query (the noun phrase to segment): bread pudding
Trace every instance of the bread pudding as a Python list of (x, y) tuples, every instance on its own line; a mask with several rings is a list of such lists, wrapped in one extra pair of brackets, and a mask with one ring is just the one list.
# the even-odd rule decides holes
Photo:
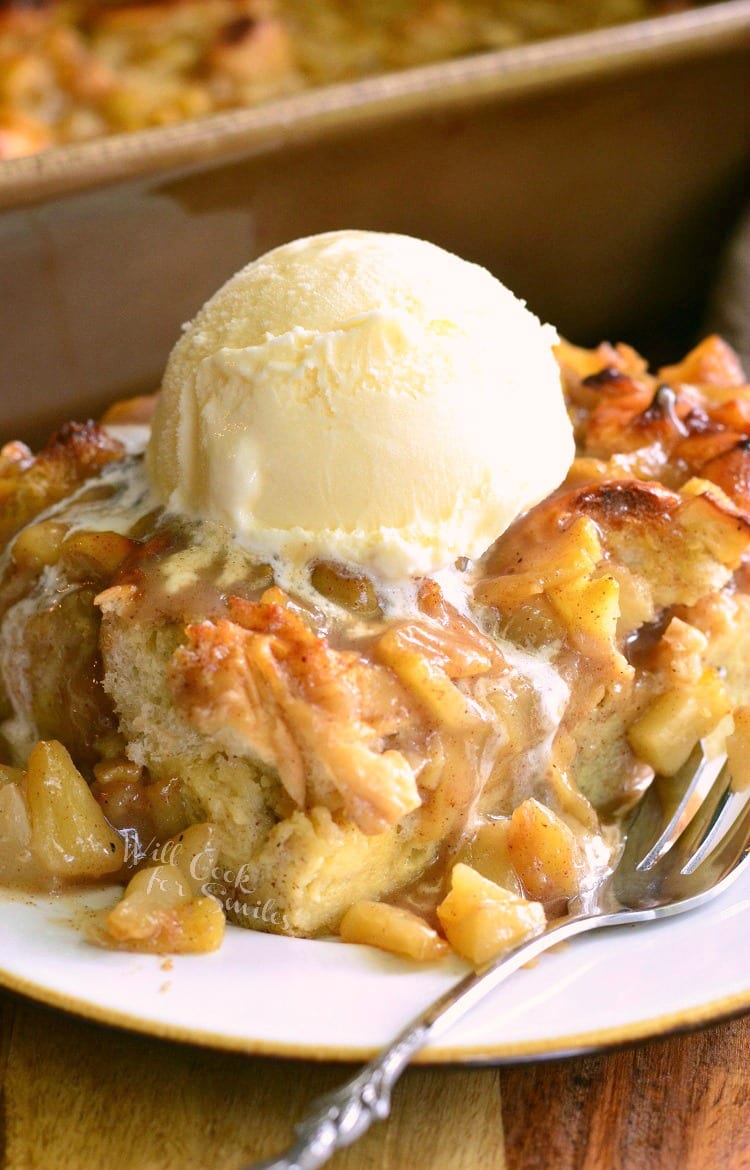
[(297, 93), (305, 88), (611, 24), (690, 6), (679, 0), (546, 0), (532, 4), (511, 0), (363, 0), (346, 4), (333, 0), (111, 0), (91, 4), (81, 0), (0, 0), (0, 159), (34, 153), (50, 146), (86, 140), (105, 134), (162, 126)]
[[(0, 536), (5, 546), (0, 581), (0, 729), (5, 762), (0, 769), (0, 882), (44, 890), (115, 879), (127, 889), (100, 926), (99, 942), (154, 952), (211, 950), (220, 943), (226, 919), (241, 926), (304, 937), (330, 933), (426, 960), (452, 949), (478, 965), (595, 893), (621, 849), (624, 819), (656, 776), (676, 775), (699, 740), (726, 740), (741, 758), (750, 732), (750, 388), (733, 351), (716, 336), (703, 341), (681, 363), (654, 371), (626, 344), (584, 350), (558, 339), (552, 347), (577, 452), (557, 471), (553, 444), (545, 456), (552, 490), (535, 482), (487, 549), (456, 526), (465, 550), (443, 566), (423, 533), (412, 558), (428, 547), (432, 568), (410, 573), (369, 545), (319, 542), (295, 529), (292, 543), (254, 540), (265, 506), (261, 493), (220, 519), (180, 485), (209, 465), (205, 437), (168, 412), (189, 381), (184, 358), (222, 322), (213, 350), (228, 369), (227, 330), (247, 329), (223, 298), (188, 329), (170, 363), (154, 421), (155, 398), (120, 403), (100, 423), (68, 424), (35, 456), (19, 441), (3, 447), (0, 465)], [(264, 469), (259, 398), (246, 426), (236, 401), (229, 418), (245, 445), (216, 455), (217, 466), (259, 458)], [(498, 448), (506, 441), (497, 429), (513, 412), (510, 392), (477, 408)], [(155, 434), (180, 434), (186, 458), (167, 469), (166, 445), (146, 447), (152, 422)], [(540, 409), (529, 385), (535, 442), (542, 452), (554, 402)], [(362, 322), (358, 314), (325, 337), (325, 359)], [(368, 367), (349, 363), (363, 379), (385, 359), (367, 334)], [(308, 515), (314, 488), (295, 485), (288, 502)], [(415, 448), (402, 482), (425, 475)], [(442, 319), (434, 346), (464, 325)], [(325, 280), (345, 280), (340, 252)], [(310, 346), (299, 360), (310, 396)], [(218, 425), (205, 398), (199, 426)], [(504, 361), (515, 340), (503, 334), (496, 347)], [(353, 463), (340, 491), (357, 492)], [(263, 346), (280, 339), (261, 319)], [(277, 526), (284, 485), (272, 492)], [(347, 239), (359, 258), (369, 241)], [(441, 473), (451, 480), (450, 457), (441, 455)], [(380, 298), (377, 329), (391, 311)], [(475, 408), (464, 388), (458, 411)], [(205, 354), (191, 368), (207, 372)]]

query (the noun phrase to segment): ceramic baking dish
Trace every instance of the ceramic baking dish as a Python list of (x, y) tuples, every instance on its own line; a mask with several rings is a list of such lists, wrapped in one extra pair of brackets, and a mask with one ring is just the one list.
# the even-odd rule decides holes
[(485, 265), (576, 342), (623, 338), (642, 346), (656, 358), (675, 356), (699, 329), (722, 246), (741, 207), (750, 152), (747, 130), (750, 0), (732, 0), (674, 15), (308, 92), (302, 96), (163, 129), (113, 137), (0, 163), (0, 438), (20, 431), (35, 439), (61, 418), (90, 414), (115, 396), (153, 389), (182, 322), (238, 267), (271, 246), (301, 234), (347, 226), (402, 231), (426, 237)]

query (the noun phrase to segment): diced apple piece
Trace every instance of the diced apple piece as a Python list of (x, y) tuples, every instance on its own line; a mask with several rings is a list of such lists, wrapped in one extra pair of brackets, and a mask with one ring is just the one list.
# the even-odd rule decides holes
[(644, 714), (628, 728), (627, 737), (633, 752), (652, 767), (658, 775), (673, 776), (687, 760), (696, 743), (710, 732), (731, 709), (731, 702), (716, 671), (707, 669), (694, 686), (670, 688), (657, 698)]
[(23, 770), (9, 765), (0, 765), (0, 789), (4, 786), (8, 784), (22, 785), (25, 781), (25, 774)]
[(144, 799), (158, 839), (163, 840), (179, 833), (189, 824), (191, 818), (184, 787), (181, 778), (177, 776), (166, 776), (144, 786)]
[(20, 784), (0, 780), (0, 883), (8, 885), (18, 885), (35, 887), (49, 885), (49, 875), (45, 874), (31, 850), (31, 828), (27, 803)]
[(459, 861), (464, 862), (477, 871), (484, 877), (519, 896), (523, 895), (523, 888), (513, 866), (508, 846), (510, 819), (504, 818), (496, 821), (489, 821), (480, 825), (473, 838), (461, 851)]
[(428, 961), (440, 958), (449, 952), (449, 946), (425, 920), (405, 909), (373, 901), (359, 901), (349, 908), (341, 921), (339, 933), (343, 941), (370, 945), (419, 961)]
[(133, 950), (150, 953), (203, 953), (219, 949), (224, 935), (226, 920), (221, 904), (211, 896), (195, 897), (183, 870), (177, 865), (160, 865), (139, 871), (127, 886), (122, 900), (106, 915), (106, 927), (113, 940)]
[(546, 588), (590, 574), (601, 559), (602, 548), (596, 524), (588, 516), (578, 516), (569, 526), (558, 531), (536, 553), (539, 569)]
[(38, 741), (29, 758), (27, 777), (27, 795), (31, 825), (31, 844), (34, 855), (51, 875), (70, 879), (99, 879), (120, 869), (124, 860), (124, 841), (106, 820), (99, 805), (62, 744), (52, 741)]
[(631, 571), (623, 564), (610, 563), (609, 568), (618, 585), (618, 603), (619, 615), (616, 628), (617, 637), (623, 641), (630, 634), (655, 618), (655, 609), (649, 583), (640, 575)]
[(602, 548), (598, 530), (595, 523), (587, 516), (579, 516), (566, 528), (560, 531), (549, 547), (550, 554), (547, 576), (548, 581), (568, 579), (591, 571), (602, 557)]
[(67, 563), (78, 568), (110, 576), (116, 571), (137, 545), (134, 541), (114, 531), (81, 531), (69, 536), (62, 547), (62, 551)]
[(476, 588), (477, 599), (482, 603), (496, 605), (500, 608), (512, 608), (534, 595), (557, 588), (570, 581), (588, 577), (601, 558), (602, 550), (596, 526), (589, 517), (578, 517), (569, 527), (560, 531), (542, 547), (525, 554), (517, 572), (506, 573), (480, 581)]
[(156, 394), (136, 396), (119, 400), (109, 407), (104, 413), (101, 418), (102, 425), (112, 426), (134, 424), (145, 424), (151, 421), (158, 397)]
[(144, 770), (142, 766), (128, 759), (121, 754), (101, 761), (95, 765), (93, 770), (97, 782), (100, 786), (107, 787), (114, 784), (135, 784), (142, 781)]
[(57, 521), (45, 520), (28, 526), (20, 532), (13, 543), (11, 550), (11, 557), (15, 565), (22, 569), (37, 571), (43, 567), (55, 564), (59, 560), (62, 543), (67, 532), (67, 526)]
[(702, 631), (677, 617), (673, 617), (666, 628), (659, 643), (656, 656), (659, 667), (668, 672), (668, 676), (681, 684), (694, 684), (699, 682), (705, 668), (704, 660), (709, 644), (708, 638)]
[(494, 883), (463, 863), (453, 866), (451, 891), (437, 908), (438, 917), (448, 940), (455, 951), (475, 966), (481, 966), (506, 950), (542, 932), (546, 923), (544, 910), (541, 904), (524, 899)]
[(729, 768), (732, 778), (732, 786), (737, 791), (746, 791), (750, 789), (750, 706), (743, 706), (735, 709), (733, 714), (734, 720), (734, 730), (727, 740), (726, 744)]
[(580, 851), (575, 835), (562, 819), (535, 799), (530, 798), (517, 807), (511, 816), (508, 843), (510, 858), (528, 897), (543, 902), (566, 900), (578, 893), (582, 866)]
[(554, 797), (554, 801), (564, 815), (578, 822), (584, 829), (596, 832), (599, 826), (599, 819), (590, 800), (580, 789), (570, 769), (570, 764), (578, 751), (578, 747), (569, 735), (559, 732), (553, 750), (554, 757), (550, 763), (547, 776), (550, 792)]
[(30, 850), (31, 838), (31, 829), (26, 801), (18, 784), (7, 783), (0, 787), (0, 876), (4, 877), (7, 871), (15, 866), (17, 857), (22, 852)]
[(372, 582), (367, 576), (356, 574), (330, 562), (319, 562), (313, 567), (310, 579), (314, 589), (323, 596), (346, 609), (365, 616), (374, 616), (380, 614), (380, 607)]
[(206, 822), (192, 825), (168, 840), (159, 850), (159, 854), (166, 862), (180, 867), (192, 892), (195, 897), (204, 896), (216, 877), (219, 856), (218, 835), (216, 825)]
[(620, 616), (618, 581), (612, 576), (607, 575), (590, 580), (575, 580), (548, 592), (549, 600), (566, 625), (571, 645), (590, 657), (611, 659), (623, 670), (628, 670), (627, 664), (615, 645), (618, 620)]
[(478, 582), (475, 591), (475, 596), (480, 603), (493, 606), (503, 611), (512, 610), (533, 598), (542, 594), (544, 590), (544, 582), (538, 571), (508, 573), (493, 577), (486, 578)]

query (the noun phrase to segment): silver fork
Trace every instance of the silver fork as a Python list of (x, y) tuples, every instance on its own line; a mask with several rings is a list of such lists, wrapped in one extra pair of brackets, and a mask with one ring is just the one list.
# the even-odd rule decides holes
[(674, 778), (657, 778), (639, 803), (628, 824), (625, 848), (613, 872), (598, 890), (594, 906), (573, 898), (565, 918), (542, 933), (464, 977), (401, 1031), (392, 1044), (339, 1089), (315, 1100), (308, 1115), (295, 1128), (297, 1139), (282, 1155), (255, 1164), (244, 1170), (317, 1170), (339, 1149), (357, 1140), (374, 1122), (388, 1117), (393, 1086), (415, 1053), (449, 1029), (517, 969), (557, 943), (590, 930), (657, 919), (697, 908), (727, 888), (750, 862), (750, 792), (735, 791), (724, 757), (709, 757), (701, 743)]

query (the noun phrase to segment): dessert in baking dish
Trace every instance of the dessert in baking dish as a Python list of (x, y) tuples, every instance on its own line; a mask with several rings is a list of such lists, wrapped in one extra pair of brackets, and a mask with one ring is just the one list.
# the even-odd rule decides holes
[(295, 93), (305, 88), (465, 54), (616, 23), (690, 5), (670, 0), (547, 0), (531, 4), (516, 0), (365, 0), (345, 4), (337, 0), (103, 0), (91, 4), (81, 0), (0, 0), (0, 159), (33, 153), (49, 146), (90, 139), (100, 135), (166, 125)]
[(243, 926), (303, 936), (332, 931), (424, 959), (453, 949), (478, 964), (594, 892), (620, 847), (622, 819), (657, 773), (674, 775), (699, 739), (730, 734), (741, 747), (747, 734), (749, 602), (745, 561), (750, 541), (750, 390), (733, 352), (715, 337), (655, 376), (626, 345), (583, 351), (561, 341), (488, 273), (420, 240), (344, 231), (285, 245), (240, 271), (198, 314), (172, 352), (154, 416), (148, 400), (116, 406), (101, 424), (67, 425), (37, 457), (16, 442), (2, 449), (1, 731), (7, 763), (0, 771), (0, 880), (48, 887), (112, 877), (128, 882), (123, 900), (109, 913), (101, 936), (112, 944), (157, 951), (212, 949), (220, 940), (226, 916)]

